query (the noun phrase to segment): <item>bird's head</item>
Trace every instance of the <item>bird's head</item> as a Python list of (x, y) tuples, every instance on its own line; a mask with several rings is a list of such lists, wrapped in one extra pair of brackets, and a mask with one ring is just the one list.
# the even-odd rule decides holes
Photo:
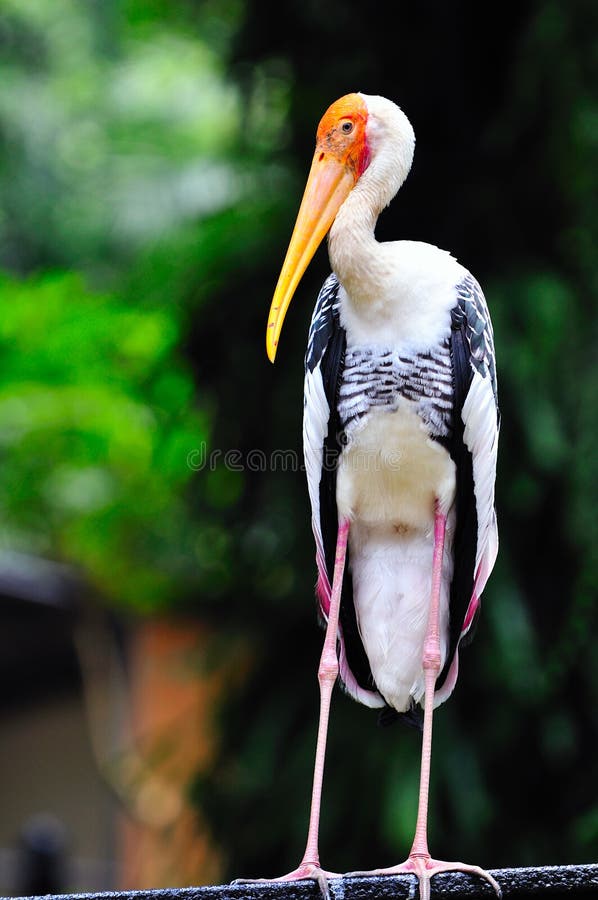
[(294, 229), (271, 305), (268, 321), (266, 344), (269, 358), (273, 363), (285, 315), (298, 284), (314, 254), (333, 223), (341, 206), (358, 183), (369, 181), (374, 205), (378, 205), (377, 213), (391, 200), (409, 171), (412, 159), (415, 139), (409, 121), (396, 104), (382, 97), (353, 93), (342, 97), (331, 105), (319, 123), (314, 156)]

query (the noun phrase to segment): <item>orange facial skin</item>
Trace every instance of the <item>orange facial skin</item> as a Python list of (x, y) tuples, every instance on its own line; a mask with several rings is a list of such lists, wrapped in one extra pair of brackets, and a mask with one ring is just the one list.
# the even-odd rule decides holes
[(330, 106), (320, 122), (317, 133), (316, 148), (301, 205), (271, 305), (266, 336), (267, 352), (271, 362), (275, 358), (279, 337), (286, 312), (299, 282), (315, 252), (330, 228), (340, 207), (370, 162), (370, 157), (366, 129), (368, 113), (364, 100), (356, 93), (342, 97)]
[[(321, 152), (331, 155), (344, 164), (353, 172), (356, 181), (369, 165), (370, 157), (366, 133), (368, 113), (365, 103), (358, 94), (354, 93), (344, 96), (332, 104), (321, 119), (317, 132), (316, 153)], [(347, 134), (342, 131), (344, 121), (353, 124), (353, 131)]]

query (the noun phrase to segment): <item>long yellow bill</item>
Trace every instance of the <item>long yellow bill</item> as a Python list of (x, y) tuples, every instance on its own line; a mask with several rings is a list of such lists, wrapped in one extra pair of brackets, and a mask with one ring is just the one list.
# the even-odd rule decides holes
[(323, 151), (318, 147), (314, 156), (300, 208), (269, 312), (266, 340), (267, 353), (270, 361), (274, 362), (281, 329), (289, 305), (300, 280), (317, 249), (329, 230), (340, 207), (354, 186), (356, 178), (353, 169), (342, 161)]

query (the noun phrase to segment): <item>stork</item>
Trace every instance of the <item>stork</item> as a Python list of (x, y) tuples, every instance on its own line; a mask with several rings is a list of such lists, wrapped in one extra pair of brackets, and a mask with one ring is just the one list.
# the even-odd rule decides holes
[(411, 241), (377, 242), (374, 232), (377, 218), (399, 190), (411, 167), (416, 137), (409, 121), (398, 105), (382, 97), (351, 93), (332, 103), (319, 124), (315, 153), (298, 216), (272, 302), (267, 329), (267, 353), (274, 360), (286, 311), (306, 267), (327, 233), (332, 273), (321, 288), (312, 318), (305, 361), (304, 450), (318, 568), (317, 595), (326, 631), (318, 673), (321, 699), (309, 830), (304, 858), (298, 868), (282, 879), (317, 878), (325, 892), (330, 873), (320, 867), (318, 843), (319, 815), (331, 693), (338, 676), (349, 695), (365, 705), (413, 717), (424, 707), (419, 802), (414, 840), (408, 859), (377, 874), (414, 873), (419, 879), (421, 897), (429, 897), (431, 875), (457, 869), (484, 877), (501, 894), (495, 879), (478, 866), (432, 859), (428, 848), (427, 826), (433, 710), (450, 696), (457, 680), (460, 645), (471, 631), (498, 549), (494, 494), (499, 421), (492, 325), (479, 282), (448, 253), (429, 244)]

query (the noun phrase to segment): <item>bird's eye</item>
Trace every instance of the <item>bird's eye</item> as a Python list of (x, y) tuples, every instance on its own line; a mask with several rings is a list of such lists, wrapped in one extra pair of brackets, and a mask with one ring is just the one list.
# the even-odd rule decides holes
[(344, 134), (350, 134), (353, 130), (353, 123), (350, 121), (344, 121), (341, 127)]

